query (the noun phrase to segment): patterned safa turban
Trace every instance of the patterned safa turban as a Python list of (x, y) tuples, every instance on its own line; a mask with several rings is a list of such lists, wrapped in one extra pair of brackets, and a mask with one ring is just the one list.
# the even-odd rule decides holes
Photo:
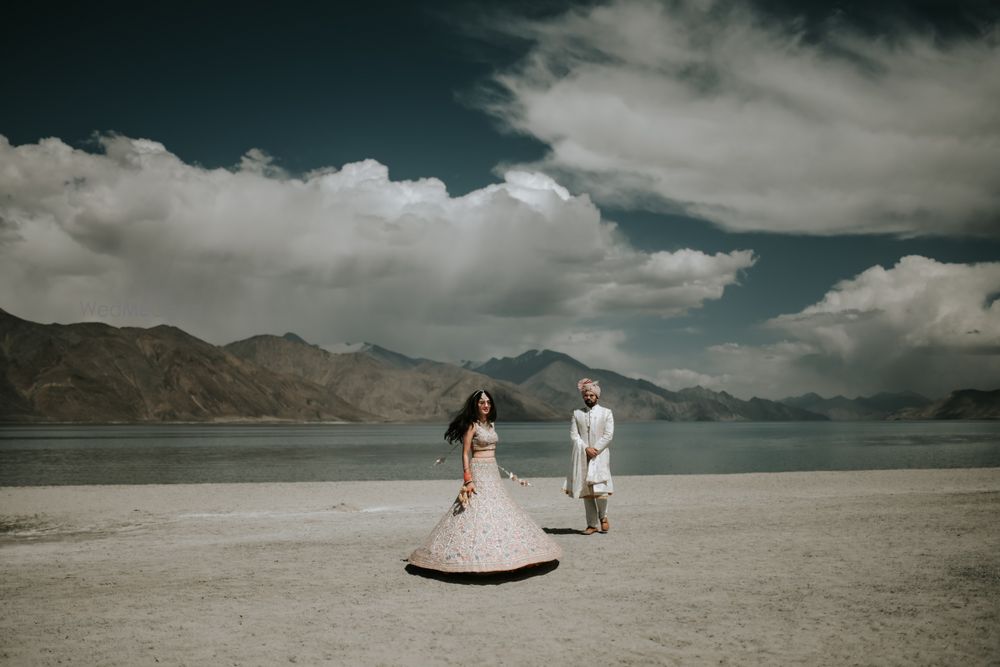
[(588, 390), (594, 392), (597, 396), (599, 398), (601, 394), (601, 389), (597, 381), (589, 378), (585, 378), (578, 381), (577, 385), (580, 392), (582, 393)]

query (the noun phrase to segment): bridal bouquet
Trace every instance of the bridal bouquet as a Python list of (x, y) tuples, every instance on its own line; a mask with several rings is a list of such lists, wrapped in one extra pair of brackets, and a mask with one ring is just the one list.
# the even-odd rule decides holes
[(474, 493), (469, 491), (467, 487), (463, 485), (460, 491), (456, 500), (463, 508), (467, 508), (470, 501)]

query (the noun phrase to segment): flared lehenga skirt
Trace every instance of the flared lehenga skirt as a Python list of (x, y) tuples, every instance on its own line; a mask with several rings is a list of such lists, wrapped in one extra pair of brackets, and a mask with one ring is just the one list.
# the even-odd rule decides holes
[(495, 459), (472, 459), (471, 463), (471, 471), (477, 492), (464, 508), (456, 501), (439, 522), (422, 545), (411, 554), (409, 562), (418, 567), (445, 572), (503, 572), (560, 559), (563, 551), (510, 496), (499, 473)]

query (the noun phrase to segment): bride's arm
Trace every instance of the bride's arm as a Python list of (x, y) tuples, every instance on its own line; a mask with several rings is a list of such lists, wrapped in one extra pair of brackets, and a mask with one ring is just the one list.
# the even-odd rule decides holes
[(463, 468), (463, 478), (464, 482), (463, 487), (471, 493), (475, 493), (475, 486), (472, 481), (470, 463), (470, 457), (472, 441), (476, 427), (472, 423), (463, 438), (463, 448), (462, 452)]

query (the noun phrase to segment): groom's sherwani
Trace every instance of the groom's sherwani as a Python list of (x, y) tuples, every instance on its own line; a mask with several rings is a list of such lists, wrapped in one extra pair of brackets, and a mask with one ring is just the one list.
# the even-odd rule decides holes
[[(613, 486), (610, 470), (610, 445), (614, 431), (614, 421), (612, 411), (599, 405), (590, 408), (576, 409), (573, 414), (570, 433), (573, 446), (571, 469), (563, 487), (564, 491), (572, 497), (577, 498), (584, 496), (612, 494)], [(586, 447), (593, 447), (600, 452), (594, 459), (587, 461)]]

